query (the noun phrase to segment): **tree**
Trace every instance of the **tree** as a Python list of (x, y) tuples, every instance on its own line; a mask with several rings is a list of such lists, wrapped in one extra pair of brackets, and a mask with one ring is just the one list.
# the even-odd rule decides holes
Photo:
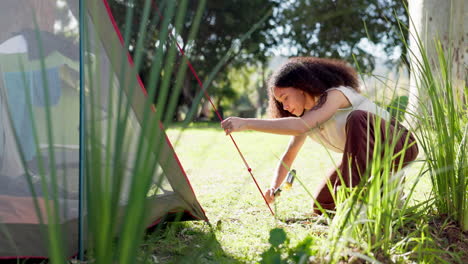
[(353, 64), (358, 63), (361, 70), (371, 72), (375, 66), (375, 54), (370, 53), (358, 44), (366, 39), (372, 43), (383, 45), (386, 54), (392, 54), (397, 47), (403, 52), (401, 58), (404, 64), (407, 64), (405, 47), (400, 40), (400, 33), (397, 20), (407, 23), (407, 13), (404, 5), (407, 0), (393, 0), (389, 1), (375, 0), (332, 1), (328, 0), (299, 0), (284, 5), (278, 14), (281, 25), (279, 35), (294, 47), (291, 55), (296, 56), (312, 55), (312, 56), (337, 58), (344, 59)]
[[(189, 6), (183, 28), (176, 36), (178, 43), (193, 65), (202, 81), (207, 77), (211, 70), (230, 49), (234, 54), (228, 58), (212, 83), (209, 95), (215, 95), (219, 92), (220, 96), (231, 95), (233, 91), (229, 91), (229, 85), (225, 85), (229, 68), (236, 68), (246, 64), (267, 60), (266, 50), (277, 43), (271, 32), (275, 24), (265, 22), (259, 25), (246, 40), (240, 43), (240, 37), (248, 31), (254, 25), (271, 9), (277, 5), (276, 1), (270, 0), (214, 1), (207, 1), (198, 33), (194, 42), (188, 42), (188, 33), (194, 17), (198, 1), (194, 0), (189, 0)], [(115, 17), (120, 28), (125, 32), (125, 15), (128, 8), (133, 8), (134, 15), (131, 25), (130, 45), (135, 46), (138, 37), (138, 28), (145, 0), (113, 0), (111, 6)], [(149, 75), (155, 47), (158, 42), (160, 30), (157, 23), (151, 23), (147, 22), (147, 38), (145, 42), (145, 62), (140, 72), (144, 82)], [(196, 95), (200, 90), (191, 72), (187, 70), (186, 79), (178, 105), (191, 105)], [(157, 21), (154, 16), (158, 16), (164, 1), (154, 1), (151, 20)], [(272, 14), (265, 21), (273, 20)], [(179, 56), (176, 66), (182, 60)]]
[[(432, 67), (435, 68), (438, 63), (438, 56), (436, 50), (436, 40), (440, 40), (445, 52), (451, 51), (451, 63), (453, 86), (456, 90), (454, 94), (458, 96), (461, 102), (466, 95), (463, 94), (463, 88), (466, 83), (466, 67), (468, 58), (466, 49), (467, 45), (465, 36), (468, 29), (464, 22), (464, 13), (465, 11), (464, 0), (452, 0), (448, 1), (428, 0), (409, 1), (409, 9), (411, 21), (409, 27), (409, 34), (411, 58), (410, 91), (408, 109), (409, 113), (419, 113), (419, 103), (425, 99), (425, 89), (420, 82), (421, 77), (421, 73), (417, 63), (422, 61), (422, 56), (421, 51), (418, 45), (424, 46), (427, 55)], [(410, 124), (416, 122), (409, 116), (405, 117)]]

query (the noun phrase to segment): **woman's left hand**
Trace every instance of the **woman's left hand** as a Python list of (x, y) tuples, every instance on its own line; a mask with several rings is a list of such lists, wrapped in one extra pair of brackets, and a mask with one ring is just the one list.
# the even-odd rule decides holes
[(221, 123), (221, 127), (225, 130), (227, 136), (233, 132), (236, 132), (246, 130), (247, 128), (247, 120), (243, 118), (235, 117), (228, 117), (228, 118), (222, 121)]

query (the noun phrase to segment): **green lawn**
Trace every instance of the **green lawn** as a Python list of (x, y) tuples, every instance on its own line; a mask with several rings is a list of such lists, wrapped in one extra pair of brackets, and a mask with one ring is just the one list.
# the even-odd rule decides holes
[[(276, 214), (276, 219), (270, 213), (229, 137), (225, 136), (218, 124), (190, 127), (183, 131), (176, 126), (167, 131), (182, 164), (191, 182), (200, 203), (206, 212), (212, 227), (201, 221), (173, 224), (162, 234), (152, 234), (148, 239), (153, 248), (155, 258), (159, 263), (174, 262), (207, 263), (246, 263), (258, 261), (262, 252), (269, 248), (269, 231), (276, 227), (284, 228), (293, 246), (308, 235), (321, 236), (327, 228), (325, 221), (309, 221), (308, 216), (312, 209), (312, 201), (306, 189), (313, 194), (317, 185), (333, 166), (333, 161), (339, 161), (342, 154), (329, 152), (322, 146), (308, 139), (293, 166), (297, 171), (297, 180), (290, 191), (284, 191), (273, 207)], [(278, 161), (289, 141), (289, 137), (253, 132), (234, 133), (234, 138), (250, 166), (254, 175), (263, 191), (269, 184)], [(416, 199), (426, 196), (430, 186), (427, 179), (423, 179), (423, 184), (417, 188)], [(417, 174), (418, 166), (414, 166), (408, 172), (411, 183), (411, 175)]]

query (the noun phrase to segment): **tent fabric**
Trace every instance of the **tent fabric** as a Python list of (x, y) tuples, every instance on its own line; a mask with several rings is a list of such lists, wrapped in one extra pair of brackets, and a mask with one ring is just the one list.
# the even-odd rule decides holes
[[(115, 131), (116, 127), (106, 127), (110, 124), (116, 124), (117, 96), (112, 99), (111, 94), (123, 93), (124, 102), (132, 97), (128, 128), (128, 149), (125, 153), (124, 184), (128, 186), (132, 178), (132, 167), (136, 155), (137, 141), (143, 119), (146, 92), (139, 77), (132, 74), (134, 65), (128, 53), (122, 52), (123, 42), (106, 0), (87, 1), (84, 17), (88, 43), (85, 53), (90, 56), (80, 62), (84, 63), (84, 87), (101, 96), (98, 103), (85, 99), (86, 105), (80, 106), (80, 67), (78, 37), (84, 37), (73, 33), (64, 35), (53, 26), (65, 23), (63, 12), (68, 13), (74, 21), (78, 22), (77, 1), (67, 1), (58, 14), (56, 0), (39, 1), (35, 0), (1, 0), (0, 5), (2, 20), (12, 23), (0, 23), (1, 40), (0, 47), (0, 259), (21, 258), (47, 258), (47, 220), (45, 216), (45, 206), (50, 202), (43, 193), (44, 187), (49, 186), (52, 171), (56, 171), (58, 187), (57, 195), (60, 206), (60, 225), (66, 236), (63, 240), (70, 257), (78, 252), (79, 198), (79, 165), (80, 107), (99, 110), (93, 119), (88, 115), (84, 120), (84, 127), (91, 123), (100, 126), (103, 131)], [(162, 127), (158, 126), (165, 139), (151, 155), (160, 155), (158, 167), (153, 177), (153, 185), (158, 184), (159, 192), (148, 194), (147, 201), (149, 207), (144, 223), (148, 227), (157, 223), (168, 214), (182, 211), (189, 218), (208, 221), (199, 203), (177, 156)], [(44, 53), (33, 35), (35, 25), (28, 15), (33, 10), (38, 18), (48, 16), (38, 23), (42, 43), (47, 45)], [(124, 191), (120, 199), (119, 215), (124, 216), (129, 191)], [(123, 62), (127, 67), (124, 80), (136, 80), (121, 86), (118, 76)], [(14, 49), (9, 43), (18, 40), (19, 35), (28, 48)], [(52, 140), (48, 137), (47, 108), (50, 112)], [(23, 10), (25, 15), (7, 13), (4, 9), (10, 9), (16, 12)], [(37, 214), (36, 204), (41, 212), (42, 222)], [(107, 138), (103, 136), (101, 145), (108, 144)], [(69, 23), (77, 29), (80, 23)], [(151, 116), (149, 122), (158, 122)], [(43, 62), (46, 69), (40, 68)]]

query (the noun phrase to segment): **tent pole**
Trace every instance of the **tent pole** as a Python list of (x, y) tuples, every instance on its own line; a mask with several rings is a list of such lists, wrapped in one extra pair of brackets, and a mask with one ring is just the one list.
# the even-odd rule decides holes
[(84, 78), (84, 41), (83, 37), (85, 36), (84, 31), (84, 21), (85, 17), (84, 14), (85, 10), (84, 5), (85, 0), (79, 0), (79, 43), (80, 51), (79, 49), (80, 57), (80, 91), (79, 130), (79, 205), (78, 228), (78, 260), (84, 261), (84, 244), (83, 240), (84, 225), (84, 221), (83, 217), (84, 209), (84, 164), (85, 149), (84, 144), (85, 144), (84, 139), (85, 131), (84, 133), (85, 125), (84, 127), (85, 113)]

